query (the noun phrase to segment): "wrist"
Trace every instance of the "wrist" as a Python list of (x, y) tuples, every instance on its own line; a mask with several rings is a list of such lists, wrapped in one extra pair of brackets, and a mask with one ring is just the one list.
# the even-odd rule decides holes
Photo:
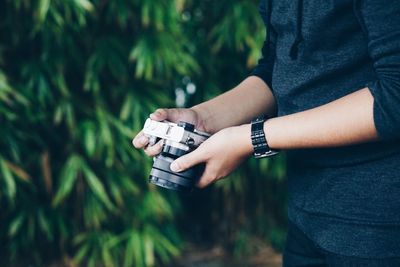
[(196, 113), (197, 119), (197, 128), (202, 129), (202, 131), (206, 132), (210, 134), (216, 133), (210, 122), (210, 113), (206, 107), (202, 104), (200, 104), (189, 108)]
[(275, 137), (276, 136), (274, 128), (276, 118), (265, 120), (263, 128), (264, 129), (265, 137), (268, 143), (268, 146), (272, 149), (281, 149), (281, 147), (279, 146)]
[(252, 155), (253, 152), (253, 148), (250, 136), (251, 134), (251, 125), (249, 124), (243, 124), (245, 125), (236, 126), (228, 128), (226, 129), (232, 129), (232, 131), (234, 131), (235, 138), (232, 140), (235, 140), (234, 144), (237, 146), (240, 152), (243, 156), (248, 156)]

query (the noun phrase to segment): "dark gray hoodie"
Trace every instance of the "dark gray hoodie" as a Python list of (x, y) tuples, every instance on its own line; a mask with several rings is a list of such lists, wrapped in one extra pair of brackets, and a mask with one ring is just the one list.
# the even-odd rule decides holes
[(289, 218), (322, 247), (329, 251), (349, 256), (370, 257), (381, 257), (400, 256), (400, 0), (265, 0), (260, 3), (260, 12), (267, 28), (267, 37), (263, 47), (263, 57), (251, 74), (261, 77), (272, 89), (278, 105), (278, 116), (289, 114), (317, 107), (365, 87), (369, 88), (374, 98), (374, 120), (381, 142), (326, 149), (309, 149), (288, 151), (289, 165), (289, 191), (290, 195)]

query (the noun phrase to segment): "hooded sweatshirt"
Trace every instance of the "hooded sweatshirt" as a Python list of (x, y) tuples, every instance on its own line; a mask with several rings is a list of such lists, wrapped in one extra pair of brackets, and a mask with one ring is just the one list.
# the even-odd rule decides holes
[(324, 250), (348, 256), (368, 257), (400, 257), (400, 1), (378, 0), (262, 0), (260, 4), (260, 13), (266, 26), (267, 33), (262, 52), (263, 56), (251, 74), (260, 77), (272, 90), (276, 100), (279, 116), (295, 113), (317, 107), (366, 87), (370, 90), (374, 98), (374, 123), (381, 141), (342, 147), (293, 150), (288, 152), (289, 218)]

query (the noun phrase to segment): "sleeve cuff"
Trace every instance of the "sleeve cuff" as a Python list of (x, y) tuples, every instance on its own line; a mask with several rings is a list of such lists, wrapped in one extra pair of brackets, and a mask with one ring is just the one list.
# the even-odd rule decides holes
[(250, 72), (249, 76), (256, 76), (263, 80), (268, 86), (272, 91), (272, 73), (264, 68), (260, 65), (258, 65)]
[(366, 86), (370, 91), (374, 99), (373, 108), (373, 114), (375, 127), (377, 131), (379, 138), (383, 140), (389, 140), (398, 139), (400, 134), (399, 127), (398, 114), (394, 114), (389, 107), (394, 104), (389, 100), (387, 95), (383, 95), (379, 81), (375, 81), (367, 84)]

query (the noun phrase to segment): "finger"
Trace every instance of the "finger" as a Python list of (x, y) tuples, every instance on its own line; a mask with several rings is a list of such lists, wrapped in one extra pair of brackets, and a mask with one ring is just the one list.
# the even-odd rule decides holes
[(149, 115), (151, 116), (149, 116), (152, 120), (161, 121), (166, 120), (168, 117), (168, 110), (166, 109), (157, 109), (156, 111)]
[(149, 140), (144, 134), (142, 131), (138, 133), (132, 141), (132, 143), (134, 147), (139, 149), (144, 147), (148, 144)]
[(173, 172), (180, 172), (185, 170), (193, 166), (206, 161), (207, 160), (204, 153), (200, 150), (202, 149), (198, 149), (190, 153), (180, 157), (171, 163), (170, 168)]
[(162, 151), (163, 145), (163, 140), (159, 140), (157, 143), (152, 146), (149, 146), (144, 149), (144, 152), (149, 156), (153, 157), (157, 155)]

